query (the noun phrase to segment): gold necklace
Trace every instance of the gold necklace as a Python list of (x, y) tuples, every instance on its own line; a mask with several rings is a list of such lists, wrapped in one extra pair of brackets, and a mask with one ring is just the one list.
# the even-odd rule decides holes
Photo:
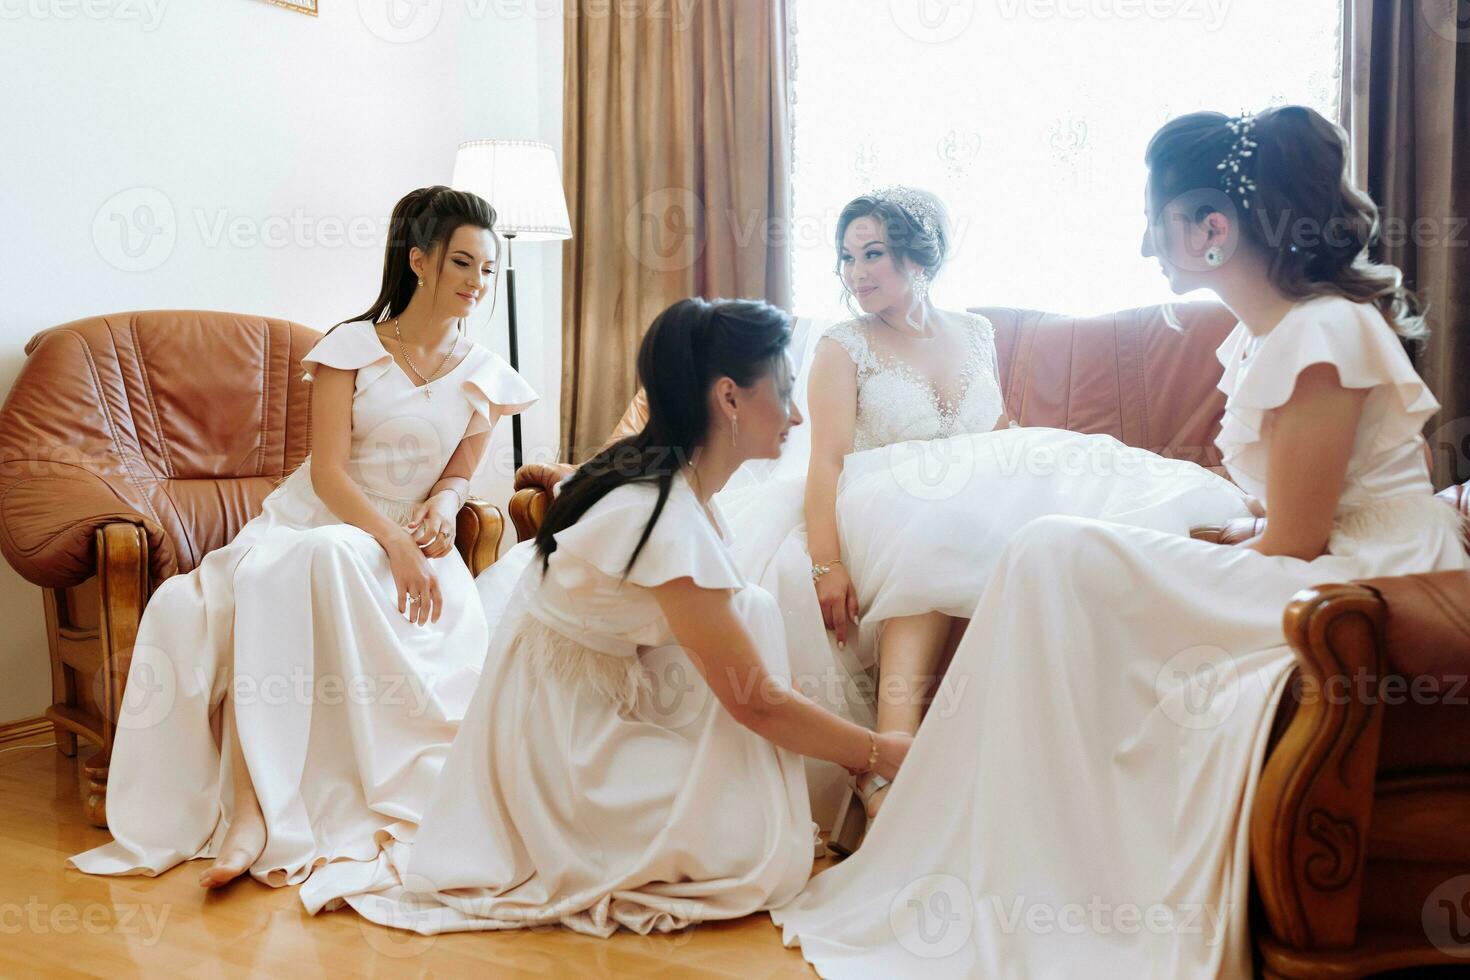
[(405, 360), (409, 367), (424, 383), (421, 389), (427, 398), (431, 398), (432, 392), (432, 383), (438, 379), (451, 356), (457, 351), (460, 335), (456, 332), (455, 340), (448, 352), (444, 356), (435, 370), (433, 377), (426, 376), (414, 363), (401, 337), (398, 317), (392, 320), (395, 334), (395, 339)]

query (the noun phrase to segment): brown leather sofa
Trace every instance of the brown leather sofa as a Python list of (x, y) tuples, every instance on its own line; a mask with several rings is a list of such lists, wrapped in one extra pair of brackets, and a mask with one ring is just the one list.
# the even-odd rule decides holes
[[(1262, 975), (1285, 978), (1355, 977), (1417, 965), (1466, 963), (1446, 950), (1444, 937), (1426, 930), (1430, 917), (1456, 914), (1434, 905), (1448, 886), (1459, 912), (1470, 906), (1470, 872), (1470, 601), (1470, 573), (1452, 572), (1376, 579), (1304, 590), (1284, 610), (1284, 635), (1298, 657), (1291, 688), (1275, 719), (1265, 766), (1251, 816), (1252, 926)], [(1182, 333), (1169, 329), (1159, 306), (1085, 318), (1006, 308), (979, 308), (995, 325), (1005, 404), (1019, 424), (1110, 434), (1126, 443), (1223, 471), (1215, 440), (1225, 400), (1215, 386), (1222, 370), (1213, 353), (1235, 322), (1217, 303), (1178, 305)], [(561, 463), (522, 467), (509, 509), (522, 541), (535, 533), (553, 486), (573, 468)], [(1249, 519), (1226, 527), (1198, 528), (1194, 536), (1230, 545), (1258, 533), (1262, 522)], [(646, 416), (646, 404), (635, 397), (613, 437), (637, 430)], [(1446, 504), (1470, 515), (1469, 483), (1440, 493)], [(1398, 684), (1434, 691), (1431, 697), (1400, 696)]]
[[(106, 780), (114, 727), (139, 623), (153, 589), (172, 575), (192, 570), (208, 552), (228, 542), (255, 513), (276, 483), (302, 462), (309, 452), (309, 386), (301, 380), (300, 359), (321, 336), (316, 330), (283, 320), (219, 312), (155, 311), (93, 317), (43, 330), (26, 344), (27, 359), (0, 411), (0, 552), (23, 577), (43, 588), (55, 703), (45, 713), (55, 726), (59, 750), (74, 757), (78, 734), (102, 747), (86, 764), (88, 818), (104, 827)], [(504, 527), (498, 507), (471, 499), (459, 513), (456, 545), (475, 574), (495, 560)]]

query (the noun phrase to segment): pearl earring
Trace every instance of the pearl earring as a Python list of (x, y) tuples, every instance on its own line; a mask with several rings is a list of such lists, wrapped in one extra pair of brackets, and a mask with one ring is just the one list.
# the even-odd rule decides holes
[(1218, 246), (1212, 246), (1206, 250), (1203, 257), (1207, 265), (1214, 267), (1220, 266), (1224, 260), (1224, 256), (1223, 249)]

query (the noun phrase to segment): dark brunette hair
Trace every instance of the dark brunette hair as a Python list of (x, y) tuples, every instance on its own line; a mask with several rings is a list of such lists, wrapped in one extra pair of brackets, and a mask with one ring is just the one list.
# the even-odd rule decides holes
[(727, 377), (747, 389), (775, 370), (791, 339), (791, 325), (786, 313), (762, 301), (689, 298), (674, 303), (655, 318), (642, 339), (637, 360), (637, 377), (647, 396), (648, 418), (642, 431), (613, 443), (582, 464), (563, 485), (548, 508), (535, 539), (544, 569), (557, 546), (554, 535), (577, 522), (596, 502), (621, 485), (635, 483), (656, 483), (659, 492), (652, 514), (623, 571), (626, 576), (648, 540), (666, 502), (676, 471), (706, 439), (710, 423), (708, 391), (719, 378)]
[[(883, 229), (885, 240), (897, 266), (901, 269), (903, 260), (910, 261), (924, 270), (932, 278), (936, 277), (945, 262), (949, 248), (947, 218), (942, 202), (935, 195), (909, 187), (908, 192), (928, 200), (936, 215), (936, 229), (930, 234), (909, 210), (896, 201), (871, 195), (863, 195), (850, 200), (839, 214), (835, 235), (836, 259), (835, 271), (841, 276), (841, 259), (846, 231), (852, 222), (863, 217), (872, 217)], [(852, 299), (844, 284), (844, 301)]]
[(1404, 285), (1398, 267), (1374, 262), (1367, 252), (1379, 237), (1379, 211), (1369, 196), (1353, 184), (1348, 173), (1347, 135), (1341, 128), (1307, 106), (1284, 105), (1256, 114), (1248, 134), (1255, 143), (1247, 156), (1232, 156), (1251, 183), (1243, 193), (1225, 193), (1221, 167), (1235, 146), (1241, 119), (1214, 112), (1195, 112), (1168, 121), (1151, 139), (1144, 157), (1149, 170), (1148, 194), (1158, 233), (1168, 201), (1199, 191), (1220, 191), (1213, 203), (1200, 203), (1190, 217), (1197, 222), (1231, 204), (1241, 243), (1266, 257), (1271, 283), (1287, 297), (1340, 296), (1355, 302), (1375, 304), (1392, 328), (1404, 339), (1417, 339), (1425, 333), (1420, 303)]
[(366, 320), (374, 324), (401, 315), (417, 289), (417, 278), (410, 266), (410, 250), (416, 246), (427, 255), (439, 250), (436, 273), (442, 271), (447, 251), (444, 246), (460, 226), (469, 225), (490, 232), (495, 243), (498, 269), (499, 237), (495, 232), (496, 213), (490, 204), (478, 195), (441, 185), (435, 185), (411, 191), (395, 205), (390, 220), (380, 293), (366, 312), (345, 322)]

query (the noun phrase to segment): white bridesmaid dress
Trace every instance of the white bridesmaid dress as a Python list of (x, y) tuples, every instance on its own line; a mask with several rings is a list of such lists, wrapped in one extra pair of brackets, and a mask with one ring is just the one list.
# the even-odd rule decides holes
[(1074, 517), (1045, 517), (1026, 524), (1006, 546), (943, 683), (948, 690), (932, 708), (860, 852), (814, 880), (771, 918), (823, 977), (1201, 978), (1250, 976), (1248, 816), (1275, 711), (1294, 659), (1282, 633), (1282, 613), (1295, 592), (1305, 587), (1363, 577), (1466, 568), (1464, 528), (1456, 511), (1433, 498), (1419, 429), (1438, 407), (1377, 309), (1333, 297), (1303, 301), (1261, 339), (1239, 325), (1219, 350), (1228, 402), (1219, 444), (1233, 478), (1265, 503), (1270, 410), (1287, 402), (1304, 367), (1333, 363), (1347, 387), (1369, 389), (1327, 553), (1310, 562), (1192, 540), (1186, 536)]
[[(477, 679), (487, 639), (485, 617), (469, 571), (457, 551), (430, 562), (445, 600), (440, 621), (419, 627), (400, 614), (387, 554), (366, 531), (339, 520), (312, 490), (310, 457), (265, 499), (262, 510), (229, 544), (208, 554), (196, 569), (163, 582), (148, 603), (137, 637), (111, 759), (106, 809), (113, 842), (70, 858), (68, 864), (92, 874), (157, 874), (186, 859), (214, 857), (233, 814), (228, 748), (217, 747), (210, 719), (234, 685), (236, 725), (269, 834), (265, 849), (249, 873), (273, 885), (299, 883), (325, 862), (375, 855), (375, 835), (388, 824), (417, 819), (429, 797)], [(359, 320), (333, 328), (302, 358), (308, 381), (318, 365), (356, 371), (349, 471), (380, 512), (406, 524), (465, 436), (489, 430), (500, 415), (522, 411), (537, 396), (497, 354), (476, 345), (426, 392), (393, 360), (369, 322)]]
[(658, 489), (649, 483), (618, 487), (591, 507), (576, 524), (558, 533), (544, 578), (540, 559), (526, 563), (509, 603), (492, 602), (502, 613), (473, 701), (431, 801), (417, 827), (406, 820), (392, 828), (375, 860), (331, 865), (315, 874), (300, 893), (311, 913), (347, 904), (371, 921), (425, 934), (557, 924), (604, 938), (621, 926), (643, 934), (678, 929), (695, 922), (739, 917), (789, 901), (810, 877), (815, 839), (801, 758), (739, 725), (720, 704), (675, 639), (650, 588), (686, 576), (703, 588), (732, 590), (737, 609), (774, 679), (789, 677), (779, 613), (771, 596), (744, 579), (727, 551), (723, 521), (715, 528), (682, 475), (677, 475), (652, 534), (624, 582), (625, 567), (654, 507)]

